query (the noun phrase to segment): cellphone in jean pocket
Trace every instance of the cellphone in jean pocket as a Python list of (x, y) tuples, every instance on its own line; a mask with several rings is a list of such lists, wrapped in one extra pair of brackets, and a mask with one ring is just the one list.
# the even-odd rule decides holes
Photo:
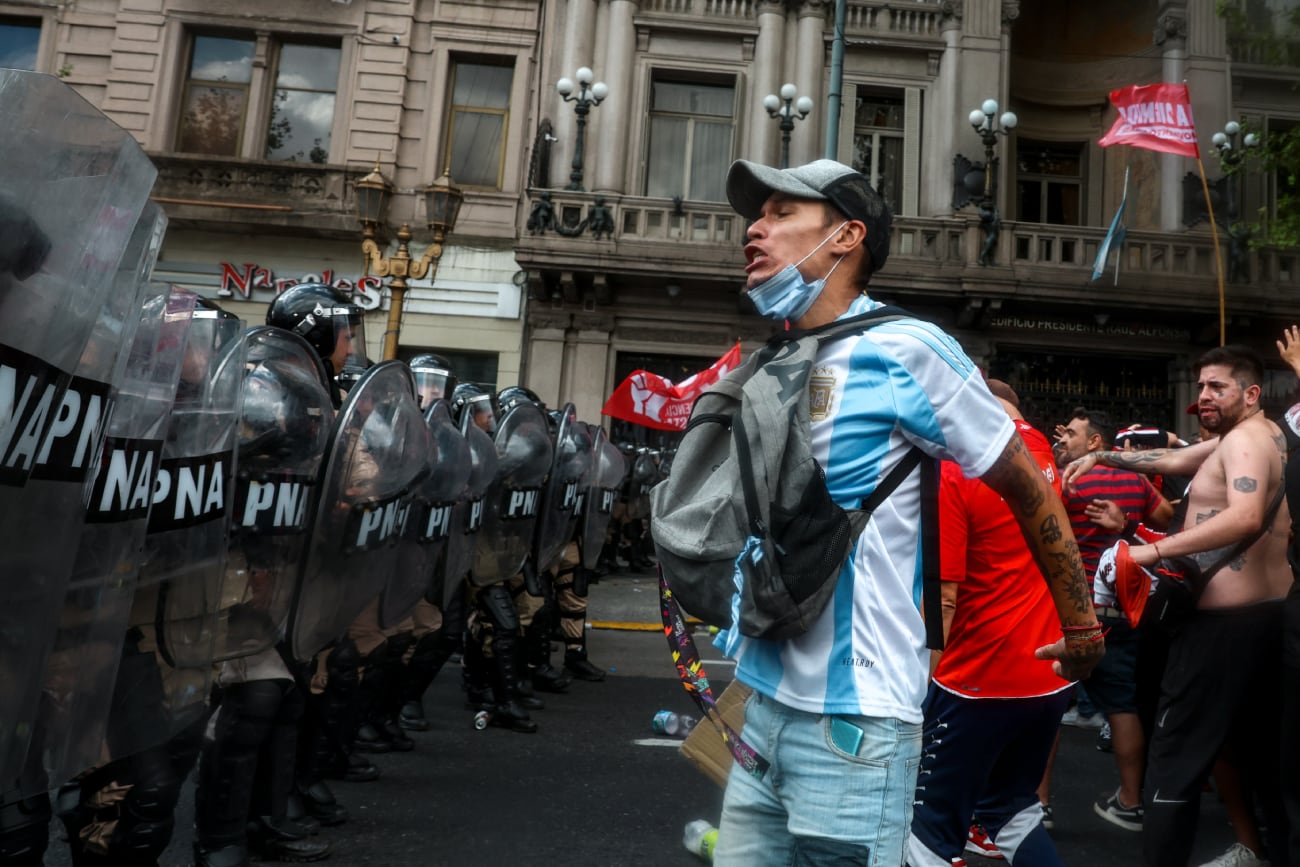
[(830, 735), (832, 743), (839, 749), (850, 755), (856, 756), (864, 738), (864, 731), (859, 727), (839, 717), (832, 717), (830, 725)]

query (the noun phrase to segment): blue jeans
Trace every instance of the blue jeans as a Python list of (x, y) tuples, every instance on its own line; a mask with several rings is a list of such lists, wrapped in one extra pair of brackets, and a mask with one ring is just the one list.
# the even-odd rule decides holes
[(757, 780), (733, 763), (726, 790), (714, 862), (719, 867), (797, 867), (817, 865), (895, 867), (903, 863), (912, 814), (912, 804), (920, 760), (922, 726), (893, 719), (856, 716), (840, 717), (865, 733), (855, 754), (846, 753), (831, 741), (831, 717), (796, 710), (755, 692), (746, 703), (743, 739), (771, 763), (763, 780)]

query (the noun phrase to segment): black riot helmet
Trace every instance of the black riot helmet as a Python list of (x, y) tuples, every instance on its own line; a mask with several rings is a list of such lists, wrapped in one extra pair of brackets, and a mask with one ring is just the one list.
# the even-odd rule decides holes
[(474, 423), (481, 429), (490, 434), (495, 431), (495, 418), (494, 399), (491, 393), (471, 383), (463, 383), (456, 386), (450, 401), (454, 418), (458, 426), (464, 429), (464, 417), (469, 412)]
[(291, 331), (304, 338), (316, 351), (326, 366), (332, 378), (344, 371), (345, 365), (364, 368), (368, 366), (364, 328), (364, 311), (340, 291), (323, 283), (300, 283), (285, 290), (269, 305), (266, 321), (268, 325)]
[(416, 386), (416, 394), (422, 409), (427, 409), (433, 401), (442, 398), (449, 399), (456, 390), (458, 381), (448, 360), (441, 355), (425, 353), (412, 358), (408, 363), (413, 373)]
[(312, 371), (278, 357), (260, 362), (248, 372), (243, 383), (240, 425), (240, 468), (266, 460), (278, 467), (288, 459), (322, 452), (329, 429), (329, 405), (321, 402), (322, 384)]
[(516, 385), (501, 390), (496, 397), (499, 412), (503, 414), (517, 404), (526, 402), (532, 404), (545, 413), (546, 407), (542, 400), (532, 390)]
[(345, 361), (342, 368), (334, 379), (341, 391), (346, 394), (361, 378), (368, 369), (374, 364), (363, 357), (350, 356)]

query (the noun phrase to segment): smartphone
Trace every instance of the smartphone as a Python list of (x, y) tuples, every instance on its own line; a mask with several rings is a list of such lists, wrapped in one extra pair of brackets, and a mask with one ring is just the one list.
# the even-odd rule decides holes
[(864, 738), (864, 733), (861, 728), (839, 717), (831, 717), (830, 730), (831, 739), (835, 746), (849, 755), (856, 756)]

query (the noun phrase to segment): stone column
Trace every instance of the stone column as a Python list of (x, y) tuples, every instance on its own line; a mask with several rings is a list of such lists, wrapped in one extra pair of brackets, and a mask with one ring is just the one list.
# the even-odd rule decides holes
[(563, 400), (574, 402), (579, 418), (598, 425), (601, 420), (600, 412), (606, 398), (606, 373), (610, 363), (610, 347), (614, 318), (609, 315), (580, 313), (574, 315), (573, 326), (568, 332), (565, 349)]
[(558, 53), (560, 58), (559, 70), (553, 79), (543, 84), (543, 89), (547, 96), (543, 104), (554, 106), (552, 119), (556, 140), (551, 152), (552, 165), (550, 175), (554, 187), (562, 187), (568, 182), (576, 141), (576, 121), (572, 104), (564, 102), (555, 90), (555, 84), (561, 78), (574, 79), (578, 68), (594, 63), (593, 48), (597, 9), (595, 0), (567, 0), (563, 28), (563, 34)]
[(549, 406), (558, 406), (562, 392), (562, 376), (565, 352), (565, 333), (571, 321), (571, 314), (547, 310), (531, 316), (529, 323), (529, 338), (525, 345), (527, 353), (527, 364), (525, 372), (526, 386), (532, 390)]
[(778, 157), (779, 132), (776, 120), (769, 117), (761, 102), (767, 95), (777, 93), (782, 83), (783, 53), (785, 17), (784, 8), (780, 0), (760, 0), (757, 11), (759, 32), (755, 41), (751, 86), (745, 96), (746, 101), (745, 110), (749, 117), (749, 133), (747, 145), (743, 151), (745, 158), (764, 164), (775, 165)]
[(959, 101), (959, 79), (961, 50), (962, 8), (960, 0), (947, 0), (941, 22), (944, 49), (939, 58), (934, 83), (925, 108), (926, 120), (921, 159), (921, 195), (920, 214), (925, 215), (945, 215), (951, 212), (953, 180), (953, 158), (958, 152), (978, 161), (963, 133), (967, 127)]
[(594, 70), (597, 79), (605, 82), (609, 88), (609, 97), (599, 106), (594, 109), (588, 120), (587, 162), (595, 171), (586, 173), (590, 181), (584, 185), (591, 191), (610, 193), (626, 193), (627, 173), (628, 132), (631, 118), (633, 70), (636, 42), (634, 16), (638, 8), (635, 0), (611, 0), (607, 17), (608, 27), (599, 38), (604, 45), (607, 68)]
[[(1180, 2), (1162, 2), (1154, 35), (1154, 42), (1162, 51), (1162, 80), (1167, 83), (1183, 83), (1186, 78), (1187, 43), (1187, 29), (1186, 10)], [(1184, 169), (1184, 158), (1170, 154), (1161, 154), (1159, 158), (1161, 179), (1160, 196), (1160, 210), (1161, 230), (1168, 232), (1182, 231), (1182, 211), (1181, 180)], [(1193, 109), (1193, 117), (1198, 116)]]
[(790, 166), (797, 166), (819, 158), (822, 154), (820, 130), (824, 128), (826, 108), (823, 97), (823, 85), (827, 67), (825, 35), (826, 21), (826, 0), (804, 0), (798, 12), (797, 26), (798, 40), (795, 81), (800, 96), (807, 96), (813, 101), (813, 110), (807, 118), (797, 122), (791, 138), (790, 151)]

